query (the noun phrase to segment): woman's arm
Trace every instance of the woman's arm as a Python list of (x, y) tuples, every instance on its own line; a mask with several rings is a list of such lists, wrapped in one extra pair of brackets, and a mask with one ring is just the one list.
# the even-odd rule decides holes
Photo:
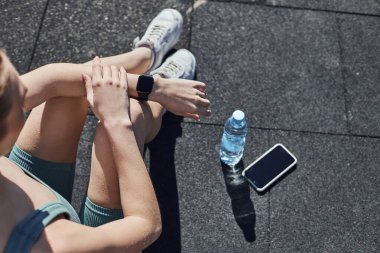
[(45, 235), (53, 252), (139, 252), (158, 238), (161, 230), (161, 221), (159, 209), (154, 190), (136, 142), (129, 114), (129, 99), (127, 95), (127, 74), (124, 68), (118, 69), (113, 66), (101, 66), (99, 58), (95, 58), (92, 69), (92, 77), (86, 74), (83, 75), (86, 91), (87, 99), (94, 113), (98, 119), (109, 140), (112, 150), (112, 156), (114, 161), (119, 182), (121, 202), (124, 218), (120, 220), (114, 221), (96, 228), (92, 228), (73, 223), (69, 221), (61, 219), (48, 226), (45, 230)]
[(158, 232), (155, 236), (145, 236), (148, 234), (155, 234), (147, 223), (142, 219), (130, 216), (123, 219), (114, 221), (95, 228), (75, 223), (71, 221), (63, 219), (59, 219), (53, 222), (46, 227), (40, 239), (46, 243), (47, 252), (83, 253), (105, 253), (135, 253), (140, 252), (150, 244), (158, 236)]
[[(71, 222), (67, 220), (61, 219), (46, 227), (42, 240), (47, 240), (52, 252), (94, 253), (95, 252), (120, 252), (135, 253), (140, 252), (158, 238), (161, 228), (160, 214), (152, 185), (148, 174), (143, 162), (135, 140), (129, 119), (127, 114), (123, 116), (109, 113), (109, 118), (100, 118), (104, 123), (102, 125), (107, 133), (109, 141), (112, 146), (112, 154), (115, 161), (119, 182), (121, 203), (125, 218), (111, 222), (95, 228), (89, 227)], [(95, 113), (99, 116), (99, 110), (95, 109)], [(112, 111), (118, 111), (116, 105)], [(123, 104), (118, 108), (124, 108)], [(117, 97), (113, 96), (115, 101)], [(101, 103), (108, 107), (109, 105)]]
[[(53, 64), (49, 64), (34, 70), (21, 76), (21, 78), (28, 90), (25, 101), (25, 109), (29, 110), (35, 107), (53, 97), (82, 97), (86, 96), (86, 91), (83, 85), (82, 74), (92, 75), (92, 71), (91, 66), (84, 64), (57, 63)], [(178, 79), (165, 79), (156, 74), (152, 91), (148, 99), (159, 103), (172, 112), (176, 114), (188, 117), (198, 120), (200, 116), (209, 116), (210, 112), (208, 108), (210, 104), (209, 100), (205, 99), (205, 84), (198, 81)], [(139, 74), (128, 74), (128, 95), (131, 97), (137, 97), (136, 87)]]
[(85, 74), (84, 78), (86, 86), (87, 99), (94, 113), (99, 119), (107, 134), (112, 148), (112, 153), (119, 181), (121, 204), (125, 218), (99, 227), (92, 235), (99, 235), (103, 241), (104, 247), (117, 251), (132, 252), (137, 252), (145, 248), (159, 237), (161, 229), (161, 221), (159, 209), (154, 190), (148, 173), (137, 145), (128, 111), (127, 82), (127, 74), (123, 67), (120, 70), (113, 66), (101, 66), (99, 58), (95, 58), (92, 70), (92, 78)]
[[(139, 252), (153, 242), (160, 235), (161, 223), (158, 205), (152, 185), (137, 145), (129, 115), (129, 100), (126, 94), (127, 90), (127, 75), (123, 69), (119, 70), (114, 67), (100, 67), (99, 60), (96, 58), (92, 77), (85, 75), (87, 99), (95, 114), (101, 120), (100, 127), (108, 141), (106, 149), (98, 148), (99, 152), (107, 152), (113, 161), (117, 175), (120, 192), (121, 204), (125, 218), (120, 220), (114, 221), (96, 228), (88, 227), (65, 220), (60, 219), (46, 227), (41, 240), (46, 240), (53, 252)], [(105, 145), (101, 142), (95, 142), (94, 145)]]

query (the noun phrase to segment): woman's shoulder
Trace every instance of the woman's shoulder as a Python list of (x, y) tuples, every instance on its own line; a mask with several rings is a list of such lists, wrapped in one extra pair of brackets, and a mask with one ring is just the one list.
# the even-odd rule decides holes
[(4, 156), (0, 156), (0, 166), (12, 166), (12, 167), (14, 166), (19, 167), (11, 161), (8, 157)]
[(4, 156), (0, 156), (0, 173), (5, 176), (18, 175), (22, 174), (26, 176), (25, 174), (20, 167), (11, 160), (8, 158)]
[[(0, 212), (0, 253), (4, 249), (9, 239), (14, 228), (30, 214), (34, 212), (42, 205), (47, 202), (56, 200), (56, 197), (47, 188), (28, 176), (15, 164), (7, 158), (2, 156), (0, 159)], [(45, 244), (43, 240), (36, 245), (37, 252), (49, 252), (46, 242)], [(64, 219), (63, 216), (55, 220)]]
[(11, 233), (16, 225), (23, 220), (25, 216), (34, 210), (33, 203), (25, 192), (23, 188), (18, 183), (23, 180), (22, 178), (22, 174), (17, 170), (17, 166), (9, 161), (6, 157), (1, 157), (0, 160), (0, 214), (1, 212), (0, 219), (0, 249), (3, 249), (5, 246)]
[(17, 185), (19, 185), (22, 189), (23, 187), (21, 186), (27, 182), (28, 182), (28, 177), (19, 166), (6, 157), (2, 156), (0, 158), (0, 180), (7, 180), (12, 182)]

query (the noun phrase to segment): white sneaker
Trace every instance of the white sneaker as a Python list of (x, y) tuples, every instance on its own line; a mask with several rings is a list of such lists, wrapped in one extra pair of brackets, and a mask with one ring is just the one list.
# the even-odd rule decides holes
[(183, 19), (181, 14), (177, 10), (173, 9), (164, 9), (155, 17), (149, 25), (144, 35), (141, 39), (138, 36), (134, 41), (134, 46), (135, 48), (143, 46), (148, 47), (152, 50), (153, 54), (153, 58), (151, 66), (148, 69), (147, 73), (156, 68), (161, 64), (162, 60), (166, 54), (177, 42), (180, 36), (182, 29), (183, 23)]
[(158, 68), (150, 73), (151, 75), (158, 74), (166, 78), (178, 78), (192, 80), (194, 79), (196, 65), (196, 61), (194, 55), (189, 51), (185, 49), (180, 49), (172, 55), (166, 59), (164, 63)]

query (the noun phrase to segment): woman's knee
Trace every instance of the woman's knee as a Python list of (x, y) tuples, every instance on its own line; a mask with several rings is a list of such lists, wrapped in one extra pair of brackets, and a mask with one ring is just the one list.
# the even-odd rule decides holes
[(159, 130), (161, 125), (161, 112), (155, 110), (154, 106), (150, 103), (146, 102), (142, 102), (135, 99), (130, 99), (130, 115), (134, 131), (137, 138), (141, 138), (142, 145), (150, 141), (155, 137)]
[(151, 116), (147, 107), (147, 106), (146, 102), (141, 102), (135, 99), (130, 99), (130, 115), (131, 121), (133, 126), (137, 126), (135, 127), (138, 128), (133, 130), (140, 130), (140, 131), (144, 129), (147, 122), (148, 121), (150, 120)]
[(145, 140), (149, 127), (150, 116), (148, 111), (146, 107), (146, 102), (141, 102), (135, 99), (130, 99), (130, 116), (135, 137), (140, 150), (142, 153)]

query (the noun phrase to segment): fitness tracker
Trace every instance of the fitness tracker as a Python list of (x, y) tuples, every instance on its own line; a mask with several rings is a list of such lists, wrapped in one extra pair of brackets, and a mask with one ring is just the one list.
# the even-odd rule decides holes
[(152, 76), (148, 75), (140, 75), (137, 83), (136, 90), (138, 94), (138, 100), (145, 101), (147, 101), (149, 95), (152, 90), (154, 82), (154, 78)]

